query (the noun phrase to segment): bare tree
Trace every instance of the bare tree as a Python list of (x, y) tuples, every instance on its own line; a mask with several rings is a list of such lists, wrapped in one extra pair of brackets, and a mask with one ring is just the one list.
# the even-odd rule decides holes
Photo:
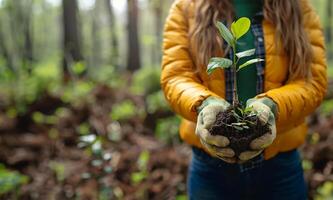
[(141, 65), (140, 64), (140, 50), (138, 34), (138, 4), (137, 0), (127, 0), (127, 18), (128, 22), (127, 23), (128, 27), (127, 28), (128, 32), (128, 36), (127, 63), (127, 70), (132, 71), (134, 71), (140, 69)]
[(80, 38), (80, 34), (78, 18), (78, 8), (77, 1), (75, 0), (62, 0), (63, 14), (63, 68), (64, 78), (66, 79), (70, 77), (70, 72), (69, 68), (73, 62), (78, 62), (84, 60), (81, 50)]
[(103, 5), (101, 3), (103, 2), (100, 0), (96, 0), (95, 3), (94, 8), (92, 12), (92, 57), (92, 65), (96, 67), (96, 66), (100, 66), (102, 63), (102, 50), (101, 31), (101, 10)]
[(163, 20), (164, 2), (166, 1), (160, 0), (150, 0), (150, 6), (153, 12), (154, 18), (154, 24), (155, 40), (154, 44), (152, 48), (152, 63), (157, 64), (155, 63), (160, 63), (161, 57), (161, 52), (160, 47), (161, 49), (162, 34), (163, 24)]
[(15, 72), (16, 69), (14, 59), (7, 46), (5, 42), (5, 38), (4, 33), (2, 29), (2, 22), (0, 25), (0, 54), (2, 55), (6, 62), (6, 66), (12, 71)]
[(23, 8), (22, 12), (24, 12), (25, 10), (24, 16), (22, 20), (24, 21), (23, 25), (24, 25), (23, 29), (24, 29), (24, 39), (23, 58), (23, 65), (27, 67), (29, 72), (31, 72), (32, 68), (32, 63), (34, 59), (33, 56), (33, 49), (32, 32), (33, 28), (32, 24), (33, 6), (33, 0), (29, 0), (31, 1), (24, 1), (27, 3)]
[(5, 12), (7, 12), (9, 24), (7, 28), (2, 30), (1, 36), (4, 41), (1, 43), (3, 55), (6, 57), (8, 63), (12, 69), (23, 69), (29, 72), (31, 71), (33, 59), (33, 52), (32, 29), (32, 25), (31, 21), (33, 12), (33, 0), (19, 1), (21, 0), (13, 0), (9, 1), (5, 1)]
[(112, 2), (111, 0), (105, 0), (107, 11), (109, 18), (110, 27), (111, 31), (111, 64), (114, 66), (118, 67), (119, 63), (118, 61), (119, 53), (118, 39), (117, 35), (116, 26), (116, 21), (114, 12)]

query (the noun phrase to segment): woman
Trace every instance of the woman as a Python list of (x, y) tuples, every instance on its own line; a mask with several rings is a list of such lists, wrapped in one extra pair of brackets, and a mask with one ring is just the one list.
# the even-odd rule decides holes
[[(319, 106), (325, 94), (327, 85), (325, 49), (323, 35), (318, 16), (306, 0), (176, 0), (171, 9), (165, 25), (161, 84), (166, 98), (173, 110), (183, 117), (180, 129), (180, 135), (182, 139), (193, 147), (193, 157), (189, 168), (188, 187), (188, 194), (190, 199), (296, 199), (306, 199), (306, 190), (300, 158), (297, 149), (305, 140), (307, 129), (304, 119)], [(236, 47), (241, 50), (256, 48), (256, 57), (264, 58), (265, 62), (254, 64), (238, 73), (237, 78), (240, 101), (262, 113), (259, 117), (263, 123), (270, 123), (270, 133), (256, 139), (251, 142), (252, 151), (244, 152), (237, 157), (232, 149), (228, 148), (229, 140), (224, 137), (211, 135), (208, 130), (215, 121), (217, 113), (226, 109), (232, 99), (232, 85), (233, 79), (230, 70), (216, 70), (209, 77), (206, 72), (206, 67), (210, 58), (214, 56), (228, 55), (228, 49), (216, 31), (215, 24), (218, 20), (228, 24), (240, 17), (249, 17), (252, 23), (251, 30), (241, 38)]]

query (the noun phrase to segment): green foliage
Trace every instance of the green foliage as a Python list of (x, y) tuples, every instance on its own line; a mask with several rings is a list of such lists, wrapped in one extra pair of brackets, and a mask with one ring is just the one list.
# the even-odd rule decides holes
[(241, 65), (239, 67), (237, 70), (238, 71), (252, 64), (259, 62), (264, 61), (264, 59), (256, 58), (254, 59), (252, 59), (247, 61)]
[(28, 177), (17, 172), (6, 169), (4, 165), (0, 163), (0, 195), (15, 191), (22, 185), (27, 183), (29, 179), (28, 178)]
[(315, 145), (313, 144), (318, 144), (318, 143), (320, 140), (320, 134), (317, 132), (313, 132), (315, 133), (310, 134), (309, 141), (310, 144)]
[(79, 75), (78, 76), (83, 74), (86, 70), (86, 67), (84, 63), (82, 62), (76, 62), (72, 67), (72, 69), (75, 75)]
[[(241, 52), (237, 52), (235, 45), (235, 44), (239, 38), (240, 38), (248, 32), (250, 28), (251, 24), (250, 20), (246, 17), (242, 17), (232, 23), (231, 28), (231, 33), (229, 30), (223, 23), (219, 22), (216, 25), (222, 37), (232, 48), (234, 52), (234, 61), (228, 60), (230, 59), (215, 57), (211, 58), (207, 68), (207, 73), (210, 74), (217, 68), (228, 68), (231, 66), (233, 66), (235, 70), (240, 57), (241, 58), (253, 55), (255, 53), (255, 49), (252, 49)], [(257, 58), (256, 59), (252, 59), (246, 62), (240, 66), (237, 70), (238, 71), (252, 64), (263, 61), (265, 60)], [(235, 58), (238, 57), (238, 60)]]
[[(8, 100), (7, 104), (12, 105), (15, 110), (16, 116), (26, 112), (27, 108), (31, 103), (36, 101), (40, 97), (48, 91), (50, 91), (58, 85), (60, 84), (60, 71), (56, 64), (47, 62), (36, 65), (32, 68), (31, 74), (24, 70), (15, 73), (7, 71), (8, 73), (1, 77), (0, 78), (0, 84), (1, 88), (0, 95), (4, 97)], [(0, 66), (0, 71), (2, 69)]]
[(141, 152), (139, 157), (137, 161), (138, 168), (141, 170), (145, 170), (147, 169), (147, 165), (150, 157), (149, 151), (145, 150)]
[(90, 127), (88, 123), (82, 123), (76, 128), (78, 129), (76, 129), (79, 134), (82, 135), (88, 135), (90, 132)]
[(176, 198), (176, 200), (187, 200), (188, 199), (187, 195), (178, 195)]
[(58, 130), (59, 129), (51, 128), (48, 133), (49, 138), (54, 139), (52, 140), (57, 140), (59, 138), (59, 134), (60, 134)]
[(149, 161), (150, 155), (149, 151), (145, 150), (141, 152), (137, 161), (137, 165), (139, 170), (139, 172), (135, 172), (131, 174), (131, 179), (132, 183), (137, 184), (143, 181), (148, 175), (148, 171), (147, 166)]
[(329, 181), (325, 182), (322, 186), (317, 189), (317, 194), (314, 199), (317, 200), (333, 200), (333, 183), (332, 181)]
[(111, 116), (112, 120), (127, 120), (136, 116), (136, 112), (137, 108), (134, 103), (130, 100), (126, 100), (118, 104), (115, 104), (112, 108)]
[(239, 39), (249, 31), (251, 24), (250, 20), (249, 19), (245, 17), (241, 17), (236, 21), (231, 24), (231, 29), (232, 33), (236, 40), (238, 40)]
[(39, 112), (34, 112), (32, 115), (32, 117), (33, 121), (37, 124), (48, 124), (53, 125), (51, 124), (56, 124), (57, 120), (58, 120), (57, 116), (51, 115), (44, 115), (43, 113)]
[(311, 170), (313, 166), (313, 163), (309, 160), (304, 160), (306, 159), (302, 160), (302, 166), (305, 172), (306, 171)]
[(75, 103), (78, 101), (82, 101), (83, 98), (84, 100), (94, 87), (95, 85), (93, 81), (83, 80), (78, 80), (76, 81), (75, 81), (68, 83), (66, 87), (62, 88), (62, 94), (60, 94), (62, 101), (66, 102), (67, 103)]
[(154, 113), (158, 111), (166, 111), (170, 110), (170, 108), (168, 104), (165, 99), (163, 92), (160, 90), (156, 92), (151, 94), (146, 97), (147, 107), (147, 112), (150, 113)]
[(154, 68), (150, 67), (146, 67), (137, 71), (133, 76), (133, 81), (131, 85), (131, 90), (134, 94), (143, 95), (147, 95), (151, 94), (160, 90), (160, 69), (156, 67)]
[(322, 103), (320, 107), (320, 112), (325, 115), (328, 116), (328, 115), (332, 115), (333, 113), (333, 99), (329, 99), (331, 100), (327, 100)]
[(228, 68), (234, 63), (229, 59), (217, 57), (214, 57), (210, 59), (208, 66), (207, 73), (210, 75), (215, 69), (220, 68)]
[(2, 82), (12, 80), (15, 78), (15, 73), (7, 67), (1, 67), (1, 66), (5, 66), (6, 65), (2, 62), (5, 60), (1, 59), (0, 60), (1, 61), (0, 65), (1, 63), (0, 67), (0, 79)]
[(135, 172), (131, 174), (131, 179), (132, 183), (137, 184), (143, 181), (148, 175), (149, 174), (145, 171), (141, 171), (139, 172)]
[(333, 61), (329, 62), (328, 63), (328, 69), (327, 67), (328, 72), (328, 76), (329, 78), (333, 78)]
[(44, 115), (43, 114), (39, 112), (35, 112), (34, 114), (33, 112), (32, 118), (35, 123), (39, 124), (43, 123), (44, 119)]
[(254, 55), (255, 51), (255, 49), (252, 49), (248, 50), (241, 52), (236, 53), (236, 55), (238, 58), (239, 59), (245, 57), (251, 56)]
[[(233, 51), (233, 61), (225, 58), (219, 58), (217, 57), (211, 58), (209, 63), (207, 67), (207, 73), (210, 75), (215, 69), (220, 68), (224, 69), (225, 68), (229, 68), (231, 65), (233, 69), (233, 76), (236, 82), (237, 77), (236, 73), (240, 70), (255, 63), (263, 61), (263, 59), (255, 58), (257, 59), (252, 59), (239, 66), (237, 70), (237, 65), (240, 58), (250, 56), (256, 53), (254, 49), (247, 50), (242, 52), (237, 52), (236, 45), (239, 39), (249, 31), (251, 24), (250, 20), (246, 17), (242, 17), (235, 21), (231, 25), (231, 32), (223, 23), (219, 22), (216, 23), (216, 27), (218, 28), (219, 32), (222, 37), (231, 47)], [(238, 101), (237, 87), (235, 83), (233, 86), (233, 103), (235, 107), (238, 104), (239, 100)], [(237, 126), (234, 127), (238, 128)]]
[(234, 46), (235, 42), (234, 36), (232, 34), (229, 30), (223, 23), (219, 22), (217, 22), (216, 25), (217, 29), (218, 27), (219, 32), (222, 37), (230, 46)]
[(63, 182), (65, 179), (65, 165), (63, 163), (54, 161), (50, 161), (49, 163), (49, 167), (55, 174), (58, 182)]
[(118, 88), (122, 87), (126, 84), (122, 78), (121, 74), (118, 73), (120, 72), (117, 72), (114, 66), (111, 66), (107, 65), (109, 66), (104, 66), (97, 70), (93, 70), (89, 71), (89, 77), (97, 83), (102, 83), (114, 88)]
[(167, 143), (178, 142), (179, 142), (179, 137), (178, 137), (180, 121), (181, 121), (179, 116), (174, 116), (172, 117), (160, 119), (157, 121), (157, 125), (155, 131), (155, 136), (160, 140)]
[(8, 118), (13, 118), (17, 117), (17, 113), (18, 115), (17, 110), (15, 107), (9, 107), (6, 112), (6, 116), (10, 117)]

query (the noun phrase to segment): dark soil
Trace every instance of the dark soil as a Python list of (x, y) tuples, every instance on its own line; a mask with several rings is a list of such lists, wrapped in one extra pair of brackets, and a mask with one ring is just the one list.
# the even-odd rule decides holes
[[(234, 110), (231, 106), (229, 109), (224, 112), (220, 112), (217, 116), (217, 120), (210, 130), (209, 130), (212, 135), (222, 135), (226, 137), (230, 140), (230, 146), (235, 152), (237, 156), (244, 151), (251, 150), (249, 147), (251, 141), (263, 135), (269, 131), (269, 124), (263, 125), (261, 124), (258, 117), (254, 115), (248, 115), (242, 116), (242, 119), (237, 121), (237, 119), (233, 111)], [(248, 128), (246, 129), (239, 130), (232, 126), (229, 126), (233, 123), (238, 123), (243, 122), (247, 124)]]

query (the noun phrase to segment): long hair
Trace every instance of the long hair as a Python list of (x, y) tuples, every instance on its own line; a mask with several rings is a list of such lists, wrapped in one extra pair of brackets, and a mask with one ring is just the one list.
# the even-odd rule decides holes
[[(300, 0), (263, 0), (264, 4), (263, 8), (264, 14), (264, 18), (274, 25), (276, 29), (275, 37), (278, 50), (282, 50), (288, 58), (289, 64), (289, 80), (301, 78), (307, 79), (311, 77), (311, 71), (310, 64), (313, 58), (311, 45), (303, 24), (302, 12), (300, 4)], [(191, 49), (193, 54), (196, 55), (195, 60), (196, 65), (201, 71), (203, 66), (207, 65), (210, 57), (223, 54), (222, 53), (223, 42), (218, 33), (215, 26), (215, 23), (222, 20), (230, 25), (235, 15), (232, 0), (195, 0), (195, 27), (190, 31)]]

